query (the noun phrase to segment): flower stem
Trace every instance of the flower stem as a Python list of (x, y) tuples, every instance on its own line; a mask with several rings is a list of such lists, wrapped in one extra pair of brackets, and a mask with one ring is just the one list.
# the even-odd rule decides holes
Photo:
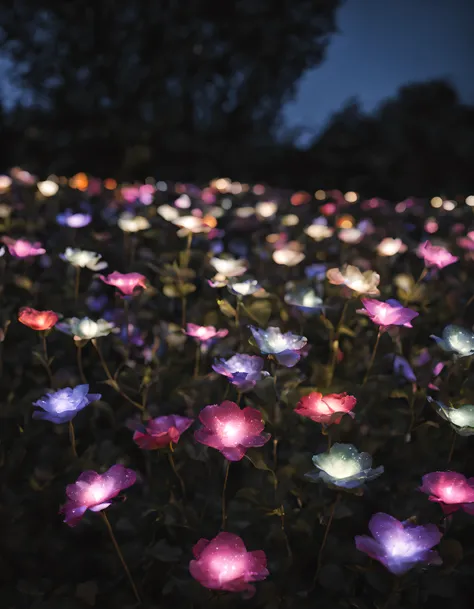
[(457, 435), (455, 431), (453, 431), (453, 436), (450, 450), (447, 463), (450, 464), (453, 456), (456, 442)]
[(47, 373), (51, 389), (52, 387), (53, 389), (53, 381), (52, 374), (48, 360), (47, 346), (46, 339), (46, 333), (44, 332), (40, 332), (41, 336), (43, 352), (44, 360), (44, 366)]
[(225, 530), (227, 518), (226, 505), (226, 491), (229, 473), (230, 465), (230, 461), (227, 461), (226, 466), (225, 475), (222, 493), (222, 527), (221, 525), (222, 530)]
[(187, 297), (182, 295), (181, 300), (182, 309), (181, 314), (181, 326), (184, 330), (186, 326), (186, 315), (187, 301)]
[(76, 459), (78, 456), (76, 446), (75, 434), (74, 427), (72, 420), (70, 421), (69, 422), (69, 436), (73, 455)]
[(364, 386), (368, 379), (375, 360), (375, 358), (377, 351), (382, 332), (380, 328), (379, 329), (375, 344), (369, 364), (362, 384)]
[(183, 499), (186, 495), (186, 491), (184, 482), (177, 470), (173, 455), (173, 450), (172, 443), (170, 443), (170, 450), (168, 453), (168, 459), (172, 470), (179, 482), (181, 489), (183, 497)]
[(323, 553), (326, 543), (328, 535), (333, 519), (336, 507), (339, 501), (340, 497), (340, 493), (337, 493), (335, 500), (332, 505), (329, 517), (319, 552), (318, 557), (317, 564), (317, 568), (314, 579), (316, 581), (320, 571), (322, 565), (322, 561)]
[(189, 232), (188, 232), (186, 245), (185, 254), (183, 262), (183, 267), (188, 267), (190, 259), (191, 246), (192, 244), (193, 233), (191, 231)]
[(327, 378), (326, 387), (330, 386), (332, 382), (334, 374), (337, 361), (337, 357), (339, 349), (339, 345), (340, 331), (343, 326), (345, 319), (350, 300), (348, 298), (344, 305), (338, 325), (335, 334), (332, 338), (331, 345), (330, 344), (331, 352), (331, 356)]
[(133, 591), (135, 597), (140, 606), (142, 605), (142, 602), (136, 586), (119, 546), (117, 542), (110, 523), (107, 516), (104, 511), (101, 511), (100, 514), (107, 528), (108, 532), (117, 554), (123, 567)]
[(81, 267), (77, 266), (76, 268), (75, 279), (74, 296), (74, 300), (76, 304), (79, 296), (80, 274), (81, 268)]
[(407, 294), (407, 295), (404, 300), (404, 306), (406, 306), (410, 302), (411, 296), (415, 294), (416, 290), (423, 279), (424, 279), (428, 272), (428, 268), (424, 267), (423, 270), (420, 275), (411, 289)]
[(81, 381), (83, 384), (87, 384), (87, 381), (84, 373), (82, 359), (82, 347), (80, 346), (76, 343), (77, 357), (77, 364)]
[(129, 317), (129, 302), (125, 296), (123, 303), (124, 313), (124, 321), (126, 333), (125, 332), (126, 340), (126, 346), (127, 358), (130, 348), (130, 340)]
[(201, 355), (201, 345), (199, 342), (196, 349), (195, 362), (193, 377), (194, 379), (198, 378), (199, 374), (200, 361)]

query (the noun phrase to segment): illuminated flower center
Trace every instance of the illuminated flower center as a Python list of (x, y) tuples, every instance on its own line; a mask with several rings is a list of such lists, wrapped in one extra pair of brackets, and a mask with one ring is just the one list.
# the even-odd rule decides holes
[(228, 422), (223, 425), (219, 434), (224, 444), (229, 447), (233, 446), (237, 446), (242, 438), (244, 431), (243, 426), (241, 422)]
[(412, 556), (418, 551), (418, 547), (416, 545), (413, 540), (408, 537), (403, 533), (400, 533), (400, 535), (392, 537), (385, 545), (386, 549), (391, 556), (395, 558), (407, 558)]
[(67, 395), (59, 393), (51, 397), (51, 403), (53, 410), (57, 413), (61, 413), (72, 409), (71, 403)]
[(71, 260), (80, 266), (85, 266), (94, 258), (87, 252), (81, 252), (71, 257)]
[(334, 478), (341, 479), (350, 477), (360, 472), (361, 467), (357, 460), (350, 460), (343, 457), (331, 457), (324, 462), (324, 471)]
[(443, 502), (450, 504), (462, 503), (465, 498), (465, 490), (464, 488), (452, 485), (449, 485), (439, 489), (439, 496)]
[(17, 241), (15, 245), (15, 250), (18, 256), (27, 256), (30, 251), (31, 247), (29, 243), (22, 241)]
[(98, 326), (96, 322), (86, 319), (88, 320), (83, 320), (79, 323), (78, 328), (79, 333), (84, 337), (88, 337), (90, 338), (95, 336), (98, 330)]
[(466, 406), (456, 409), (452, 409), (447, 412), (447, 416), (452, 423), (457, 426), (462, 427), (474, 426), (474, 406)]
[(308, 292), (306, 293), (305, 293), (302, 299), (302, 305), (306, 307), (312, 307), (319, 302), (319, 301), (318, 297), (313, 293), (315, 292)]
[(466, 353), (470, 353), (471, 349), (471, 346), (466, 339), (462, 336), (454, 334), (449, 337), (449, 341), (451, 348), (457, 351), (462, 354)]
[(110, 494), (110, 485), (104, 484), (104, 481), (99, 481), (90, 485), (86, 490), (84, 499), (87, 503), (94, 504), (98, 504), (109, 498)]
[(275, 336), (270, 336), (268, 339), (268, 345), (273, 351), (278, 352), (284, 351), (288, 347), (286, 338), (282, 335), (273, 335)]
[(245, 572), (246, 561), (244, 556), (218, 554), (212, 558), (209, 564), (209, 570), (212, 576), (222, 583), (230, 582), (243, 576)]

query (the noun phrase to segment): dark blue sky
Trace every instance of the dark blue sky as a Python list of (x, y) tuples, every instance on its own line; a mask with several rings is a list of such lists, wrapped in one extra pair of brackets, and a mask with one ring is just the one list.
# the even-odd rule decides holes
[(385, 98), (393, 96), (401, 85), (414, 81), (422, 81), (438, 77), (447, 77), (456, 87), (463, 101), (474, 103), (474, 0), (346, 0), (337, 17), (339, 33), (332, 37), (324, 63), (316, 69), (307, 73), (302, 79), (294, 102), (290, 103), (284, 111), (289, 126), (302, 125), (312, 132), (319, 131), (333, 112), (338, 110), (352, 96), (358, 97), (364, 109), (371, 112)]

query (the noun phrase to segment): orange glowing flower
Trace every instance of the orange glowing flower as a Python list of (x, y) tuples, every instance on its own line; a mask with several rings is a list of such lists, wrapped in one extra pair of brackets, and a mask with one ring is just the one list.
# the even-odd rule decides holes
[(53, 328), (58, 321), (59, 317), (56, 313), (50, 310), (45, 311), (41, 311), (28, 307), (22, 307), (19, 311), (18, 321), (34, 330), (43, 331)]

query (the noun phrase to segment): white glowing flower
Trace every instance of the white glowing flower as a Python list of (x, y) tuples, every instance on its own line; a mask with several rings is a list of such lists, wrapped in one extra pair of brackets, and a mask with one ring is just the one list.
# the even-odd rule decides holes
[(290, 266), (295, 266), (305, 259), (305, 254), (301, 252), (299, 248), (294, 245), (290, 243), (286, 246), (281, 248), (274, 251), (272, 257), (274, 262), (280, 265)]
[(75, 317), (56, 324), (56, 329), (71, 335), (76, 339), (83, 340), (89, 340), (107, 335), (116, 330), (115, 326), (103, 319), (100, 319), (96, 322), (86, 317), (81, 319)]
[(428, 401), (434, 406), (440, 416), (449, 422), (452, 428), (461, 436), (467, 436), (474, 435), (474, 405), (462, 405), (455, 408), (448, 407), (441, 402), (437, 401), (430, 397), (427, 397)]
[(395, 255), (406, 251), (407, 247), (400, 238), (385, 238), (377, 245), (377, 254), (384, 257), (390, 257)]
[(136, 216), (128, 212), (123, 212), (118, 219), (117, 223), (120, 229), (126, 232), (132, 233), (141, 231), (149, 229), (151, 225), (147, 218), (140, 216)]
[(181, 228), (177, 233), (179, 237), (185, 237), (191, 234), (206, 233), (210, 231), (211, 227), (200, 217), (192, 215), (182, 216), (175, 219), (172, 223)]
[(157, 208), (157, 213), (165, 220), (171, 222), (175, 221), (179, 217), (179, 213), (177, 209), (167, 204), (163, 204)]
[(335, 231), (329, 227), (325, 224), (319, 223), (314, 223), (307, 227), (304, 231), (309, 237), (318, 242), (331, 237)]
[(243, 259), (225, 258), (220, 258), (214, 257), (210, 259), (210, 264), (214, 267), (218, 274), (222, 275), (226, 277), (236, 277), (241, 275), (245, 273), (248, 267), (247, 261)]
[(60, 254), (60, 258), (68, 262), (74, 267), (87, 268), (93, 271), (97, 271), (105, 269), (108, 265), (105, 261), (101, 261), (102, 256), (98, 253), (84, 250), (70, 248), (66, 248), (64, 254)]

